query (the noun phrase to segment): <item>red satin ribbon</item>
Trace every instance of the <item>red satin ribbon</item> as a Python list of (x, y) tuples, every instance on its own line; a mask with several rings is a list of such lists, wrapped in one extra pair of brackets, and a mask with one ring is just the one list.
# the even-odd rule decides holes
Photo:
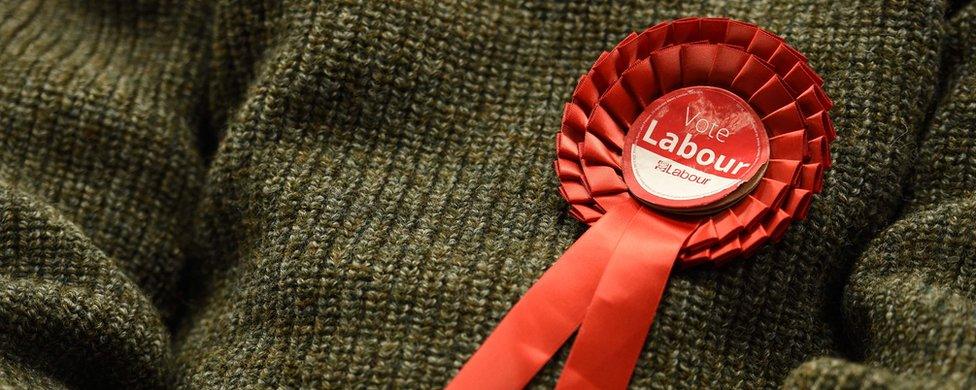
[(514, 389), (524, 387), (582, 323), (558, 388), (624, 388), (627, 384), (679, 250), (698, 223), (667, 218), (633, 201), (625, 201), (616, 206), (587, 230), (527, 292), (509, 312), (447, 387), (451, 389)]
[[(752, 253), (764, 243), (778, 241), (791, 221), (805, 218), (812, 195), (820, 191), (824, 169), (830, 166), (829, 144), (836, 136), (828, 111), (833, 104), (822, 89), (823, 80), (809, 66), (805, 57), (778, 37), (754, 25), (722, 18), (688, 18), (662, 23), (628, 36), (609, 52), (605, 52), (579, 82), (567, 104), (557, 141), (556, 171), (560, 181), (560, 194), (569, 202), (572, 215), (592, 225), (526, 293), (449, 384), (448, 389), (514, 389), (524, 387), (578, 328), (579, 332), (556, 387), (564, 389), (589, 388), (626, 388), (675, 262), (685, 267), (708, 262), (717, 264)], [(683, 86), (711, 86), (733, 92), (749, 103), (760, 117), (769, 139), (770, 162), (757, 186), (739, 202), (710, 215), (691, 219), (673, 218), (649, 209), (633, 197), (621, 173), (621, 155), (630, 126), (645, 108), (660, 96)]]

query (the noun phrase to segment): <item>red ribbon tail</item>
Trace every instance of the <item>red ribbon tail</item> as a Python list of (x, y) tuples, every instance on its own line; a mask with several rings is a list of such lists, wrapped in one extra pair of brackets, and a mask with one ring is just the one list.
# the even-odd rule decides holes
[(567, 362), (558, 381), (557, 389), (626, 389), (668, 280), (673, 265), (684, 243), (698, 224), (668, 218), (642, 207), (636, 217), (620, 240), (604, 271), (585, 316)]
[(610, 211), (586, 231), (524, 295), (521, 299), (507, 314), (447, 387), (449, 389), (514, 389), (524, 387), (565, 342), (581, 323), (609, 259), (627, 229), (639, 214), (640, 206), (632, 202), (625, 202)]

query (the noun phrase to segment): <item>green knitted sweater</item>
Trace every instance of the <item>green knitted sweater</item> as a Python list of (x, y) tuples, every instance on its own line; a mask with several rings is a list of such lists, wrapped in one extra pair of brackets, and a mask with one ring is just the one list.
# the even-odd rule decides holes
[[(639, 388), (963, 388), (976, 386), (976, 7), (932, 0), (631, 1), (615, 3), (544, 1), (235, 1), (8, 0), (0, 2), (0, 384), (11, 387), (234, 388), (260, 387), (435, 388), (445, 385), (522, 294), (585, 229), (567, 214), (551, 166), (563, 106), (579, 77), (600, 54), (629, 33), (666, 19), (688, 16), (724, 16), (752, 22), (787, 38), (825, 79), (840, 137), (832, 146), (834, 164), (807, 220), (793, 225), (782, 242), (719, 269), (686, 269), (673, 274), (630, 385)], [(565, 347), (532, 384), (551, 388), (567, 354)]]

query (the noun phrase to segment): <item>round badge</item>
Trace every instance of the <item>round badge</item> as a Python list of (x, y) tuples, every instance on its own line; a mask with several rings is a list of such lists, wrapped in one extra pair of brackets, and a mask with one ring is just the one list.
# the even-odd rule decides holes
[(662, 96), (650, 104), (637, 119), (626, 136), (623, 153), (623, 174), (625, 182), (632, 194), (650, 206), (669, 211), (694, 214), (707, 213), (720, 209), (739, 199), (753, 189), (765, 170), (769, 157), (769, 141), (760, 118), (747, 102), (727, 90), (703, 85), (678, 89)]

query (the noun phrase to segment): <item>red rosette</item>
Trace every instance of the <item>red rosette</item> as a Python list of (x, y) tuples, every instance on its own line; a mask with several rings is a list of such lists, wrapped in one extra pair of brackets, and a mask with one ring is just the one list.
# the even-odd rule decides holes
[(824, 170), (830, 166), (829, 144), (837, 137), (828, 112), (833, 104), (822, 89), (823, 81), (809, 66), (805, 57), (779, 37), (751, 24), (723, 18), (687, 18), (658, 24), (638, 34), (630, 34), (611, 51), (602, 53), (589, 71), (580, 79), (564, 112), (561, 129), (556, 138), (557, 158), (554, 165), (560, 184), (560, 193), (569, 204), (571, 215), (590, 225), (622, 202), (639, 202), (630, 192), (622, 174), (622, 151), (626, 134), (643, 109), (664, 94), (683, 87), (707, 86), (725, 89), (742, 98), (759, 114), (769, 139), (770, 155), (768, 166), (756, 187), (736, 204), (703, 218), (680, 252), (678, 260), (683, 267), (706, 263), (722, 263), (733, 258), (749, 256), (764, 244), (781, 238), (792, 221), (805, 219), (813, 195), (821, 191)]
[[(823, 81), (809, 66), (806, 58), (782, 39), (754, 25), (723, 18), (688, 18), (662, 23), (625, 38), (613, 50), (603, 53), (578, 83), (564, 111), (561, 128), (556, 138), (557, 157), (554, 163), (562, 196), (570, 205), (570, 214), (591, 226), (519, 300), (447, 387), (451, 389), (522, 388), (576, 331), (577, 335), (556, 388), (626, 388), (673, 266), (687, 267), (702, 264), (717, 264), (752, 254), (765, 243), (781, 239), (791, 222), (805, 218), (813, 196), (822, 189), (824, 171), (830, 166), (829, 144), (837, 137), (828, 112), (833, 104), (822, 89)], [(675, 119), (683, 105), (684, 123)], [(690, 116), (693, 107), (704, 116)]]

